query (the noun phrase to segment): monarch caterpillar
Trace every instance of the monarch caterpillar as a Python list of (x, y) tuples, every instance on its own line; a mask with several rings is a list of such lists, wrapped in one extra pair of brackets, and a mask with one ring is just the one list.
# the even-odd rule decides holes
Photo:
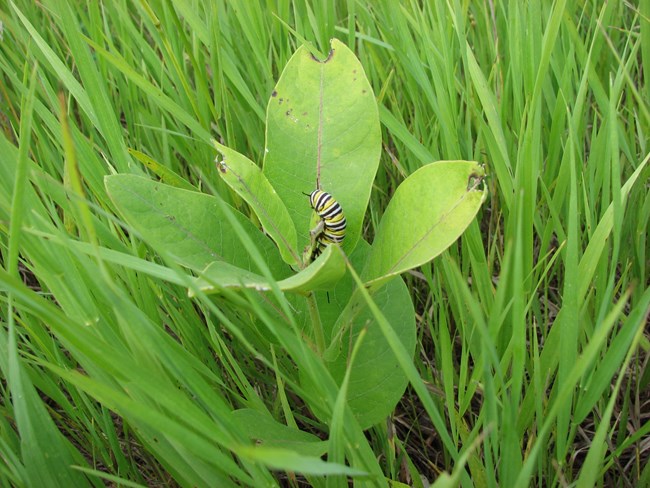
[(315, 244), (311, 257), (314, 259), (319, 256), (328, 245), (342, 242), (345, 237), (347, 223), (340, 204), (328, 193), (317, 188), (309, 194), (310, 202), (311, 206), (321, 219), (321, 228), (312, 233), (315, 237)]

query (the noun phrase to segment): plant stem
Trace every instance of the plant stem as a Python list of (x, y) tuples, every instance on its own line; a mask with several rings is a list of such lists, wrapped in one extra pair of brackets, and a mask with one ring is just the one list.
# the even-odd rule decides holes
[(319, 355), (322, 355), (325, 348), (325, 339), (317, 303), (313, 292), (307, 296), (307, 300), (316, 344), (317, 351)]

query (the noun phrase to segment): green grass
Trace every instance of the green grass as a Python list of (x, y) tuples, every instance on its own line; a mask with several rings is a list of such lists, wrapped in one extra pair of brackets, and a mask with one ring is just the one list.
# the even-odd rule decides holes
[[(347, 486), (343, 468), (315, 461), (321, 453), (253, 448), (232, 410), (251, 409), (329, 440), (327, 460), (375, 475), (355, 480), (359, 485), (386, 486), (389, 479), (421, 487), (421, 477), (444, 486), (650, 486), (647, 443), (650, 439), (650, 333), (647, 327), (650, 298), (648, 257), (650, 106), (650, 4), (646, 2), (369, 2), (208, 2), (48, 2), (0, 2), (2, 37), (0, 44), (0, 291), (0, 486), (161, 486)], [(309, 411), (293, 372), (325, 375), (321, 361), (251, 292), (187, 298), (190, 275), (121, 226), (104, 186), (104, 176), (116, 173), (144, 174), (159, 166), (247, 211), (216, 174), (211, 136), (260, 163), (264, 154), (266, 104), (281, 71), (296, 48), (307, 41), (314, 52), (326, 53), (332, 37), (342, 40), (358, 55), (378, 99), (384, 148), (363, 233), (370, 240), (397, 185), (427, 162), (445, 159), (477, 160), (488, 172), (489, 199), (460, 240), (433, 262), (405, 276), (418, 314), (418, 344), (413, 364), (401, 364), (412, 384), (389, 420), (363, 433), (345, 407), (346, 390), (323, 378), (331, 420), (327, 426)], [(276, 296), (285, 313), (292, 304)]]

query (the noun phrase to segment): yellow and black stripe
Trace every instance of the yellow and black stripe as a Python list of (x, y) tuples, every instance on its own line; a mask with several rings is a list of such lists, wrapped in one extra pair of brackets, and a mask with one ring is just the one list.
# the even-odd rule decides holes
[(345, 237), (347, 223), (340, 204), (328, 193), (318, 189), (309, 194), (311, 206), (321, 219), (323, 223), (323, 230), (316, 238), (316, 246), (314, 249), (312, 258), (317, 258), (328, 245), (341, 243)]

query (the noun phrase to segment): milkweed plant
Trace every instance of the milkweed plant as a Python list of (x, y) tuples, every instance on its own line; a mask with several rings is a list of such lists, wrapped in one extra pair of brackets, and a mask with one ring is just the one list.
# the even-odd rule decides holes
[[(224, 184), (218, 190), (234, 192), (238, 209), (226, 203), (222, 198), (186, 189), (179, 179), (167, 178), (167, 184), (138, 176), (122, 174), (106, 177), (108, 193), (127, 224), (167, 259), (193, 271), (196, 278), (187, 284), (190, 297), (213, 295), (218, 307), (256, 315), (256, 328), (236, 330), (244, 340), (254, 343), (257, 351), (266, 351), (265, 361), (272, 365), (282, 355), (282, 372), (283, 378), (302, 399), (315, 417), (331, 427), (339, 419), (354, 418), (362, 431), (382, 421), (395, 407), (409, 382), (408, 363), (413, 359), (416, 343), (416, 316), (408, 288), (400, 275), (434, 259), (458, 238), (475, 217), (486, 196), (483, 167), (472, 161), (435, 161), (420, 168), (401, 182), (388, 204), (371, 243), (363, 239), (362, 228), (382, 149), (378, 109), (373, 91), (357, 58), (343, 43), (333, 39), (328, 57), (319, 60), (305, 45), (293, 54), (269, 98), (266, 117), (266, 145), (261, 165), (215, 139), (217, 155), (215, 170)], [(253, 427), (261, 418), (240, 413)]]

